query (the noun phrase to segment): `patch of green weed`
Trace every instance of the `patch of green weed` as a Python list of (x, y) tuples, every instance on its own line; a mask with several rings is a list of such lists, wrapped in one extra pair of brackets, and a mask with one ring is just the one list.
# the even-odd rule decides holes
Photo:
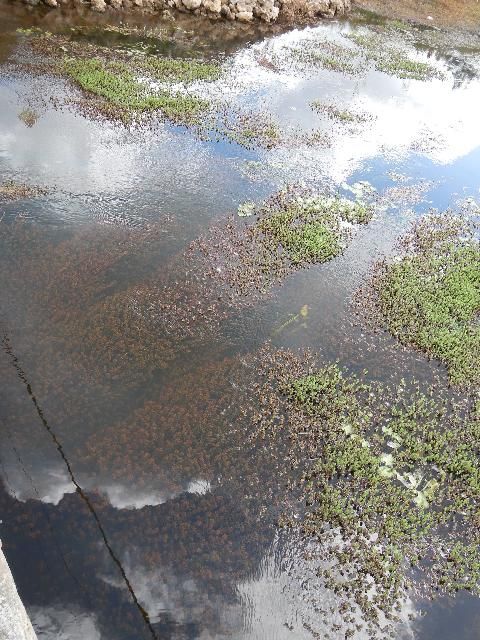
[(208, 108), (208, 102), (188, 95), (165, 92), (157, 93), (152, 92), (146, 84), (139, 82), (126, 64), (119, 62), (105, 62), (97, 58), (91, 59), (67, 59), (64, 64), (64, 71), (85, 91), (105, 99), (109, 106), (114, 107), (119, 118), (127, 120), (137, 113), (159, 110), (168, 118), (174, 120), (188, 120), (197, 116)]
[(339, 198), (299, 198), (285, 204), (283, 208), (271, 212), (259, 221), (258, 227), (265, 237), (267, 242), (274, 247), (280, 246), (287, 254), (292, 264), (311, 263), (319, 263), (324, 262), (340, 254), (343, 248), (341, 225), (341, 221), (352, 223), (366, 223), (371, 219), (372, 209), (367, 205)]
[(459, 384), (480, 382), (480, 326), (477, 319), (480, 309), (480, 247), (478, 241), (471, 240), (467, 242), (458, 237), (455, 241), (436, 242), (428, 248), (387, 266), (378, 283), (380, 308), (387, 321), (390, 331), (404, 343), (411, 344), (444, 362), (448, 368), (452, 381)]

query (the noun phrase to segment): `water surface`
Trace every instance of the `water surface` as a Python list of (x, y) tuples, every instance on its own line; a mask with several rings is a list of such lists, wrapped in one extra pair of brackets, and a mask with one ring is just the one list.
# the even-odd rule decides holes
[[(477, 123), (480, 83), (474, 71), (476, 61), (438, 51), (434, 57), (444, 79), (402, 80), (371, 69), (364, 75), (348, 76), (319, 68), (301, 74), (290, 62), (291, 48), (313, 38), (339, 43), (353, 27), (349, 22), (330, 23), (286, 33), (262, 33), (206, 23), (192, 33), (192, 22), (166, 23), (164, 39), (123, 35), (90, 28), (93, 17), (82, 13), (67, 19), (56, 12), (30, 11), (0, 4), (0, 103), (0, 172), (2, 177), (46, 188), (45, 196), (1, 204), (0, 272), (2, 296), (0, 503), (2, 542), (20, 591), (41, 640), (224, 639), (309, 638), (314, 609), (300, 587), (302, 573), (309, 571), (294, 539), (276, 529), (283, 497), (272, 477), (276, 470), (269, 453), (248, 446), (238, 415), (238, 392), (246, 398), (254, 375), (249, 358), (268, 340), (278, 347), (309, 348), (358, 372), (367, 368), (372, 379), (398, 381), (401, 377), (448, 381), (440, 366), (355, 322), (350, 299), (376, 260), (393, 251), (399, 236), (415, 218), (433, 208), (443, 210), (480, 195), (480, 130)], [(122, 320), (115, 296), (167, 278), (182, 281), (182, 253), (210, 224), (223, 221), (245, 200), (259, 201), (289, 182), (344, 192), (365, 180), (381, 195), (392, 189), (370, 225), (360, 230), (343, 256), (327, 264), (295, 273), (255, 306), (222, 317), (215, 335), (198, 333), (191, 344), (172, 341), (164, 366), (151, 370), (141, 366), (149, 348), (140, 335), (126, 366), (114, 368), (108, 354), (122, 362), (124, 343), (101, 343)], [(69, 108), (59, 108), (54, 98), (74, 91), (65, 81), (13, 72), (7, 63), (23, 38), (15, 29), (33, 26), (64, 32), (74, 27), (73, 36), (119, 48), (143, 48), (156, 54), (218, 58), (225, 66), (227, 80), (197, 91), (228, 95), (231, 105), (270, 111), (288, 140), (277, 148), (246, 150), (236, 143), (199, 140), (193, 131), (166, 124), (144, 131), (92, 120)], [(479, 611), (477, 599), (463, 594), (431, 605), (411, 598), (397, 637), (463, 639), (478, 637)], [(317, 98), (371, 114), (367, 126), (345, 127), (315, 113), (309, 105)], [(77, 327), (93, 312), (97, 321), (86, 340)], [(309, 144), (304, 135), (316, 130), (329, 136), (329, 144)], [(18, 117), (26, 107), (38, 113), (32, 127)], [(319, 587), (316, 597), (323, 603), (334, 602), (334, 596)], [(307, 304), (307, 318), (289, 322)], [(417, 187), (402, 196), (399, 188)], [(149, 339), (155, 341), (155, 317)], [(153, 20), (137, 21), (150, 29)], [(421, 60), (432, 54), (418, 50)]]

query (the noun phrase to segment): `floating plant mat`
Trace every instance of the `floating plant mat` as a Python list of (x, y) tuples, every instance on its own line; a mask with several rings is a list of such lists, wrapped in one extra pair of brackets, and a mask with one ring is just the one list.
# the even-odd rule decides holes
[(386, 260), (377, 266), (368, 286), (360, 291), (357, 298), (360, 305), (366, 303), (368, 318), (375, 324), (385, 325), (403, 344), (411, 345), (440, 360), (446, 365), (452, 382), (459, 385), (478, 384), (480, 380), (480, 326), (477, 319), (480, 309), (480, 245), (474, 224), (464, 217), (447, 214), (442, 215), (432, 214), (417, 222), (401, 243), (402, 254), (395, 260)]
[(242, 296), (256, 291), (265, 292), (297, 269), (326, 262), (341, 254), (348, 244), (356, 228), (369, 222), (374, 214), (374, 206), (361, 199), (354, 200), (333, 196), (314, 194), (294, 188), (286, 188), (260, 205), (246, 202), (239, 207), (237, 220), (233, 219), (227, 225), (214, 228), (209, 235), (199, 240), (198, 246), (208, 259), (215, 274), (228, 285), (233, 294)]
[[(401, 79), (424, 81), (444, 77), (445, 66), (450, 67), (458, 78), (470, 79), (478, 75), (480, 56), (480, 50), (475, 36), (431, 29), (418, 28), (406, 22), (396, 21), (387, 21), (376, 24), (366, 24), (357, 19), (352, 21), (347, 28), (325, 37), (325, 31), (316, 29), (305, 29), (304, 37), (291, 44), (287, 41), (283, 47), (274, 46), (266, 52), (265, 61), (278, 70), (290, 68), (300, 73), (310, 74), (313, 69), (320, 69), (352, 76), (364, 75), (373, 69)], [(461, 60), (458, 55), (459, 47), (465, 55)]]
[[(266, 348), (260, 361), (264, 363), (263, 380), (253, 386), (254, 396), (261, 406), (251, 410), (253, 439), (273, 449), (287, 441), (289, 450), (283, 465), (298, 471), (302, 478), (298, 485), (292, 484), (293, 495), (303, 495), (304, 511), (286, 512), (281, 524), (302, 533), (308, 558), (317, 563), (316, 577), (337, 595), (336, 611), (323, 610), (321, 601), (316, 603), (322, 625), (331, 622), (339, 612), (346, 626), (346, 637), (354, 636), (361, 617), (370, 637), (384, 637), (393, 630), (401, 607), (411, 592), (426, 598), (441, 592), (453, 593), (464, 588), (478, 594), (480, 585), (480, 536), (478, 524), (480, 509), (480, 397), (457, 397), (440, 386), (423, 391), (414, 383), (408, 388), (403, 381), (395, 387), (367, 381), (366, 373), (354, 376), (333, 363), (320, 367), (310, 355), (300, 358), (290, 353)], [(313, 603), (317, 594), (304, 584)]]
[[(13, 66), (26, 71), (67, 78), (83, 91), (83, 97), (70, 99), (66, 102), (79, 109), (88, 116), (102, 118), (127, 125), (143, 125), (154, 126), (156, 116), (190, 128), (202, 139), (231, 141), (247, 148), (270, 148), (282, 142), (282, 135), (278, 126), (267, 112), (233, 108), (225, 98), (225, 92), (217, 86), (216, 90), (210, 91), (205, 87), (223, 78), (224, 68), (216, 59), (180, 58), (114, 49), (86, 42), (80, 43), (70, 37), (37, 30), (21, 31), (25, 37), (23, 58), (17, 54)], [(29, 50), (36, 56), (33, 64), (28, 55)]]

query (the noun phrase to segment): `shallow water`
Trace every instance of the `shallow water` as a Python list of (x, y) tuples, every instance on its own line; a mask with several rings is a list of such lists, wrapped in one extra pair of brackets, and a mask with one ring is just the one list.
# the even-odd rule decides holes
[[(401, 377), (448, 382), (441, 366), (354, 321), (351, 298), (376, 260), (393, 251), (398, 237), (415, 218), (433, 207), (444, 210), (467, 198), (480, 198), (477, 60), (439, 54), (434, 59), (445, 78), (424, 81), (402, 80), (371, 69), (365, 74), (351, 76), (320, 69), (301, 72), (291, 62), (291, 47), (313, 38), (339, 43), (352, 26), (349, 22), (330, 23), (300, 31), (267, 34), (206, 23), (191, 34), (192, 21), (165, 23), (166, 41), (156, 39), (161, 53), (221, 58), (228, 78), (197, 92), (229, 96), (230, 105), (268, 110), (285, 132), (286, 143), (270, 150), (246, 150), (236, 143), (199, 140), (192, 131), (166, 124), (144, 131), (90, 120), (69, 107), (59, 108), (55, 99), (73, 92), (64, 81), (7, 72), (0, 74), (0, 171), (2, 178), (44, 187), (48, 192), (34, 199), (1, 203), (0, 273), (2, 293), (1, 328), (4, 339), (1, 362), (0, 535), (21, 594), (41, 640), (137, 640), (141, 638), (259, 639), (312, 637), (308, 629), (316, 613), (299, 585), (309, 570), (294, 541), (274, 527), (283, 504), (270, 453), (248, 446), (236, 411), (239, 388), (246, 398), (254, 375), (249, 357), (269, 339), (276, 346), (313, 350), (358, 372), (367, 367), (371, 378), (397, 382)], [(148, 351), (155, 342), (156, 318), (151, 316), (151, 335), (140, 334), (130, 358), (122, 341), (108, 343), (123, 315), (115, 295), (132, 296), (141, 284), (182, 280), (182, 255), (188, 244), (247, 200), (260, 201), (286, 183), (302, 183), (344, 192), (360, 181), (368, 181), (384, 200), (372, 223), (359, 231), (343, 255), (329, 263), (295, 273), (257, 304), (220, 318), (215, 333), (192, 319), (193, 339), (167, 345), (164, 365), (148, 369)], [(480, 610), (476, 598), (461, 594), (431, 605), (412, 598), (405, 606), (405, 622), (398, 630), (398, 638), (478, 638)], [(16, 27), (40, 26), (53, 31), (66, 29), (55, 12), (31, 12), (0, 4), (0, 62), (5, 62), (21, 39)], [(366, 126), (345, 126), (315, 113), (308, 105), (315, 98), (371, 114)], [(89, 31), (88, 38), (113, 46), (138, 48), (139, 39)], [(302, 134), (318, 130), (330, 137), (329, 146), (307, 144)], [(79, 14), (68, 21), (74, 27), (91, 25), (92, 16)], [(30, 127), (17, 116), (28, 107), (39, 117)], [(321, 603), (334, 602), (334, 595), (319, 589)], [(82, 321), (92, 317), (88, 334), (81, 333)], [(397, 191), (403, 186), (417, 187), (405, 195)], [(194, 291), (188, 306), (203, 294)], [(307, 304), (306, 318), (298, 313)]]

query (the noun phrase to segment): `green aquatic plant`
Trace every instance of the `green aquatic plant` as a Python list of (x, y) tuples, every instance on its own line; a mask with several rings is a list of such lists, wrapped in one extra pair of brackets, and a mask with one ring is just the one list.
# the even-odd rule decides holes
[(279, 127), (277, 123), (273, 121), (267, 113), (240, 112), (227, 114), (223, 117), (218, 132), (219, 137), (240, 145), (248, 149), (252, 149), (258, 147), (269, 149), (276, 147), (281, 141), (282, 135)]
[(223, 282), (232, 297), (240, 303), (252, 296), (264, 295), (289, 274), (301, 268), (329, 261), (343, 252), (358, 225), (368, 223), (373, 216), (374, 208), (371, 204), (338, 197), (316, 194), (292, 187), (287, 187), (253, 209), (249, 206), (224, 225), (213, 227), (205, 238), (201, 238), (195, 244), (208, 261), (208, 267), (215, 279)]
[(386, 35), (382, 34), (374, 34), (370, 32), (359, 31), (355, 31), (344, 35), (360, 49), (359, 55), (363, 55), (367, 61), (371, 62), (377, 70), (402, 79), (410, 79), (424, 81), (436, 77), (442, 77), (442, 74), (432, 64), (413, 59), (404, 48), (397, 45), (392, 44)]
[(429, 78), (437, 75), (436, 70), (429, 64), (424, 62), (413, 60), (403, 53), (399, 51), (390, 50), (388, 54), (380, 57), (376, 60), (376, 67), (379, 71), (405, 79), (425, 80)]
[(212, 62), (208, 63), (203, 61), (169, 58), (153, 56), (143, 56), (135, 58), (135, 67), (138, 71), (147, 73), (149, 77), (162, 82), (170, 82), (188, 84), (199, 81), (213, 81), (219, 79), (221, 75), (221, 66)]
[(339, 198), (327, 198), (323, 197), (304, 198), (300, 197), (287, 202), (280, 208), (270, 211), (259, 220), (258, 227), (264, 236), (264, 242), (272, 247), (279, 246), (286, 252), (290, 261), (295, 265), (305, 263), (324, 262), (340, 254), (343, 248), (342, 240), (343, 236), (341, 222), (366, 224), (371, 218), (373, 211), (368, 205)]
[[(307, 320), (309, 313), (309, 306), (306, 304), (301, 307), (301, 308), (297, 314), (290, 314), (287, 320), (284, 322), (276, 329), (272, 332), (272, 336), (275, 336), (281, 333), (286, 329), (292, 327), (290, 326), (295, 325), (305, 328), (307, 327)], [(302, 323), (299, 325), (298, 323)]]
[(430, 217), (413, 231), (427, 241), (417, 245), (414, 250), (399, 261), (384, 265), (381, 272), (374, 282), (378, 297), (378, 305), (390, 331), (404, 343), (413, 345), (445, 363), (452, 381), (457, 384), (476, 383), (480, 382), (480, 327), (478, 323), (478, 315), (480, 311), (480, 244), (472, 235), (450, 235), (451, 219), (441, 217)]
[(350, 49), (333, 42), (307, 39), (302, 42), (297, 46), (290, 49), (290, 54), (294, 61), (307, 68), (319, 68), (339, 73), (343, 73), (353, 75), (358, 72), (355, 57)]
[(284, 351), (271, 354), (264, 384), (258, 390), (261, 406), (253, 421), (256, 437), (267, 438), (280, 449), (287, 443), (287, 460), (298, 473), (298, 485), (294, 487), (305, 499), (305, 514), (282, 518), (283, 525), (292, 527), (301, 533), (307, 546), (309, 559), (316, 559), (315, 574), (321, 577), (324, 586), (333, 590), (348, 633), (352, 632), (346, 612), (354, 606), (367, 626), (370, 637), (385, 637), (385, 620), (396, 621), (399, 608), (412, 586), (430, 598), (441, 592), (453, 593), (462, 588), (480, 595), (480, 535), (478, 531), (480, 508), (480, 401), (468, 397), (459, 403), (436, 387), (422, 391), (414, 384), (408, 389), (403, 381), (396, 386), (367, 382), (365, 374), (355, 375), (335, 364), (317, 368), (309, 355), (304, 361)]
[(98, 58), (91, 59), (67, 59), (64, 64), (64, 71), (70, 77), (85, 91), (104, 99), (108, 105), (116, 109), (119, 118), (129, 120), (135, 114), (157, 110), (161, 111), (167, 118), (174, 120), (190, 120), (204, 111), (209, 107), (207, 102), (192, 96), (178, 93), (164, 92), (156, 93), (151, 90), (146, 83), (140, 82), (125, 63), (117, 62), (106, 62)]

